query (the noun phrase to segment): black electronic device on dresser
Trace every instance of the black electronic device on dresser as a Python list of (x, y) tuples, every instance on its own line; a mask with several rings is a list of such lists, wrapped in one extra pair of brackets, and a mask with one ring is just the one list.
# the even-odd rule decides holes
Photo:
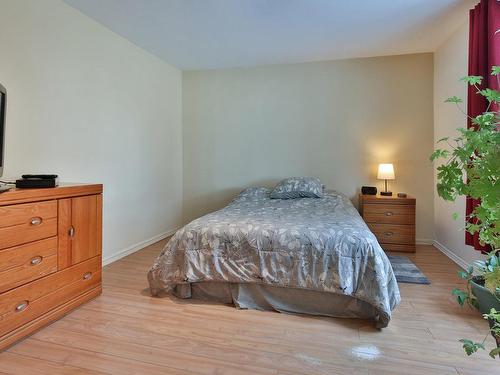
[(24, 175), (23, 174), (21, 179), (16, 180), (16, 188), (52, 188), (58, 186), (58, 175), (37, 175), (28, 174)]
[(361, 189), (362, 194), (365, 195), (376, 195), (377, 193), (377, 188), (372, 186), (363, 186)]

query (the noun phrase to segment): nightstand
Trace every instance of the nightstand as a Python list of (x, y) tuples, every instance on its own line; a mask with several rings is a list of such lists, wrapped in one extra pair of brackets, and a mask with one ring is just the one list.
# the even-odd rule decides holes
[(377, 238), (382, 248), (387, 251), (415, 252), (415, 216), (416, 198), (409, 196), (403, 199), (396, 196), (364, 195), (360, 194), (359, 199), (360, 213), (370, 229)]

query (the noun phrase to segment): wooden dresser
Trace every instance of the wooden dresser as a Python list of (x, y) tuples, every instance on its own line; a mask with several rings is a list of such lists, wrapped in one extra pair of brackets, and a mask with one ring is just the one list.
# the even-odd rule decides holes
[(384, 250), (390, 251), (415, 252), (415, 215), (416, 199), (412, 197), (400, 198), (396, 196), (364, 195), (359, 196), (360, 213), (372, 232), (374, 233), (377, 238), (379, 243)]
[(16, 189), (0, 194), (0, 351), (39, 328), (57, 319), (71, 310), (101, 293), (102, 208), (102, 185), (75, 184), (46, 189)]

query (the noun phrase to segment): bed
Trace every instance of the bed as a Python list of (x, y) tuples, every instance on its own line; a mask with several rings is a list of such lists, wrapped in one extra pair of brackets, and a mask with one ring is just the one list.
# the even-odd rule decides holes
[(390, 320), (392, 311), (400, 301), (399, 289), (390, 263), (384, 252), (348, 198), (334, 191), (325, 191), (323, 198), (271, 199), (269, 188), (249, 188), (240, 193), (228, 206), (194, 220), (176, 232), (154, 262), (148, 274), (151, 293), (156, 296), (171, 294), (181, 298), (198, 298), (226, 303), (232, 303), (237, 307), (338, 317), (372, 319), (377, 327), (386, 327)]

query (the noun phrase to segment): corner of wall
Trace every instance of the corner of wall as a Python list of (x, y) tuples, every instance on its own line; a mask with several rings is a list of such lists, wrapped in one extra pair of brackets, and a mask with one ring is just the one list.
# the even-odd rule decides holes
[[(458, 127), (465, 126), (466, 120), (465, 116), (454, 107), (444, 102), (446, 98), (455, 95), (465, 99), (467, 95), (466, 86), (458, 80), (467, 74), (468, 54), (468, 23), (464, 16), (464, 22), (434, 53), (434, 141), (443, 137), (452, 135)], [(465, 197), (459, 197), (455, 202), (446, 202), (439, 197), (435, 188), (434, 191), (434, 245), (441, 251), (460, 266), (465, 267), (475, 260), (481, 257), (480, 253), (464, 244)], [(462, 219), (452, 220), (453, 213), (458, 213)], [(433, 181), (436, 185), (436, 167), (435, 163)]]

